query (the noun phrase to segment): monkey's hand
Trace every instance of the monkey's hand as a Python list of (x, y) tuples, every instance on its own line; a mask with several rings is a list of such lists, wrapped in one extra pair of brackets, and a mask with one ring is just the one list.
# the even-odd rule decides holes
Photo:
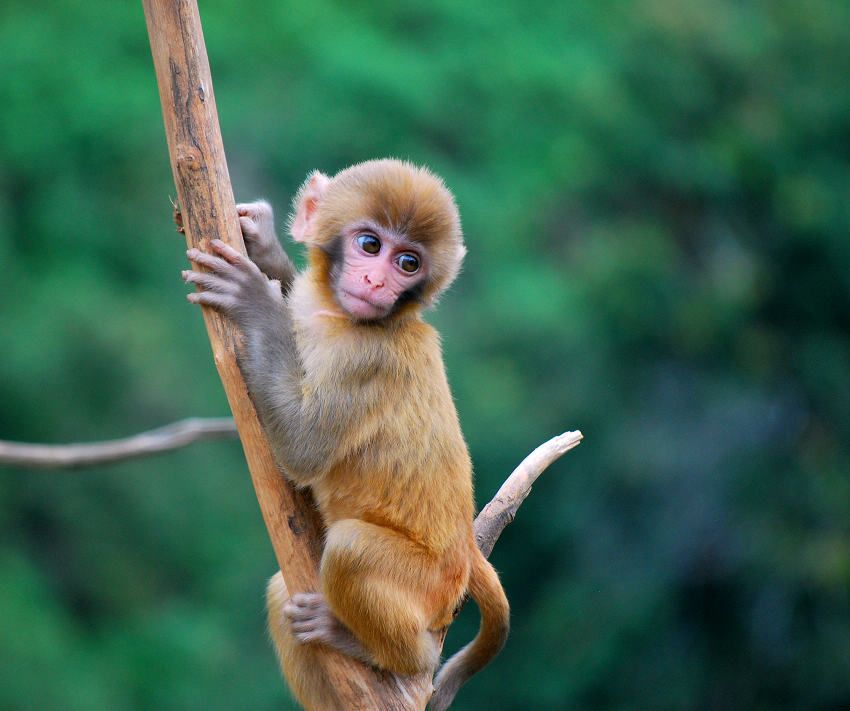
[(195, 249), (187, 250), (187, 256), (192, 262), (206, 268), (207, 272), (187, 270), (182, 272), (183, 281), (197, 285), (201, 290), (186, 295), (190, 302), (212, 307), (230, 317), (245, 333), (267, 321), (270, 315), (283, 312), (285, 306), (280, 284), (277, 280), (270, 280), (254, 262), (219, 240), (213, 240), (210, 245), (218, 257)]
[(273, 210), (269, 203), (263, 200), (236, 205), (243, 237), (249, 257), (256, 263), (263, 272), (271, 278), (280, 280), (286, 289), (294, 274), (294, 267), (282, 247), (275, 233)]

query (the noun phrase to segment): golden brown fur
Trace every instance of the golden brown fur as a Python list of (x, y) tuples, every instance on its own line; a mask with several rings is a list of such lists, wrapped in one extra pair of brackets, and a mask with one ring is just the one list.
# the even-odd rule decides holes
[[(434, 670), (439, 658), (435, 633), (451, 622), (454, 610), (467, 591), (479, 602), (483, 625), (477, 638), (443, 667), (431, 708), (445, 709), (461, 684), (499, 651), (508, 631), (508, 604), (494, 571), (479, 552), (472, 537), (473, 499), (470, 461), (444, 371), (438, 333), (420, 318), (421, 306), (431, 304), (456, 276), (465, 252), (456, 204), (442, 182), (428, 171), (396, 160), (381, 160), (353, 166), (331, 179), (315, 173), (300, 191), (290, 225), (294, 237), (309, 247), (310, 269), (284, 284), (285, 302), (267, 292), (250, 273), (252, 268), (218, 251), (242, 271), (233, 277), (265, 313), (263, 317), (239, 306), (243, 297), (209, 296), (207, 302), (233, 314), (246, 334), (245, 375), (283, 470), (299, 485), (311, 487), (327, 529), (320, 573), (322, 599), (315, 596), (295, 612), (279, 573), (270, 582), (268, 591), (269, 625), (290, 688), (305, 708), (329, 711), (330, 695), (315, 663), (315, 641), (333, 646), (401, 675)], [(347, 317), (336, 297), (340, 238), (352, 225), (365, 220), (416, 244), (428, 261), (415, 297), (380, 319), (365, 322)], [(326, 605), (314, 614), (340, 624), (335, 632), (312, 631), (309, 605)], [(285, 257), (275, 254), (276, 273), (287, 273)]]

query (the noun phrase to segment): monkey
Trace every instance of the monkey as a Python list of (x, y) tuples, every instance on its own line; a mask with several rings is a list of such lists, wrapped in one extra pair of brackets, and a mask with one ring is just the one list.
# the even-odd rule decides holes
[(330, 711), (334, 697), (316, 662), (315, 652), (322, 644), (376, 667), (402, 675), (435, 672), (439, 662), (439, 632), (452, 621), (454, 611), (467, 593), (478, 603), (482, 623), (474, 640), (443, 664), (436, 676), (430, 709), (444, 711), (462, 684), (501, 651), (509, 631), (509, 605), (497, 574), (475, 544), (472, 527), (474, 510), (471, 462), (447, 381), (438, 333), (421, 316), (457, 277), (466, 252), (458, 209), (452, 193), (431, 170), (392, 158), (362, 162), (330, 176), (313, 171), (295, 196), (288, 226), (291, 237), (306, 248), (308, 268), (298, 273), (275, 235), (272, 207), (264, 200), (237, 206), (248, 257), (215, 239), (209, 252), (191, 248), (186, 255), (198, 268), (182, 272), (185, 281), (198, 287), (187, 300), (217, 310), (234, 321), (244, 336), (240, 365), (278, 465), (295, 486), (311, 489), (326, 530), (317, 592), (289, 595), (279, 571), (266, 588), (269, 626), (285, 678), (297, 700), (309, 711)]

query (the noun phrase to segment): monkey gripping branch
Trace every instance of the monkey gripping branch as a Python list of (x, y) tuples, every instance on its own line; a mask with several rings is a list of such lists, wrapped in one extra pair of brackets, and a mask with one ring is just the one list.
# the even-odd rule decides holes
[[(290, 233), (308, 248), (309, 269), (298, 276), (273, 234), (271, 210), (265, 203), (234, 205), (197, 7), (194, 0), (143, 0), (172, 164), (193, 269), (182, 272), (185, 280), (199, 287), (188, 299), (202, 305), (215, 360), (243, 445), (258, 499), (281, 570), (271, 581), (268, 594), (271, 631), (291, 690), (307, 709), (423, 709), (429, 700), (434, 711), (447, 709), (460, 685), (498, 653), (507, 635), (508, 601), (486, 556), (543, 468), (581, 440), (581, 433), (566, 433), (541, 446), (515, 471), (473, 525), (471, 468), (444, 373), (436, 334), (418, 315), (453, 280), (465, 252), (455, 201), (440, 180), (426, 170), (395, 161), (370, 161), (330, 177), (314, 172), (297, 195)], [(446, 630), (467, 591), (479, 604), (483, 622), (478, 636), (439, 670), (433, 691), (432, 680)], [(411, 487), (418, 487), (418, 497), (407, 496)]]

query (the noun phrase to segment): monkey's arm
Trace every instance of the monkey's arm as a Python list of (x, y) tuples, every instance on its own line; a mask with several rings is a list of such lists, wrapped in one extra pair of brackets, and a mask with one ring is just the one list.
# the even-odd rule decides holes
[(186, 252), (190, 260), (207, 268), (209, 272), (183, 271), (184, 281), (198, 285), (202, 290), (187, 295), (189, 301), (215, 308), (234, 320), (245, 336), (245, 351), (239, 362), (248, 387), (268, 435), (269, 443), (278, 462), (298, 485), (307, 485), (329, 465), (340, 437), (365, 406), (362, 398), (351, 396), (330, 414), (320, 402), (305, 396), (303, 371), (294, 335), (292, 320), (278, 283), (267, 279), (256, 264), (219, 240), (214, 240), (211, 245), (218, 257), (193, 249)]
[(263, 200), (236, 205), (243, 237), (249, 257), (269, 278), (280, 282), (283, 292), (288, 291), (296, 272), (294, 265), (283, 249), (275, 233), (273, 211), (269, 203)]

